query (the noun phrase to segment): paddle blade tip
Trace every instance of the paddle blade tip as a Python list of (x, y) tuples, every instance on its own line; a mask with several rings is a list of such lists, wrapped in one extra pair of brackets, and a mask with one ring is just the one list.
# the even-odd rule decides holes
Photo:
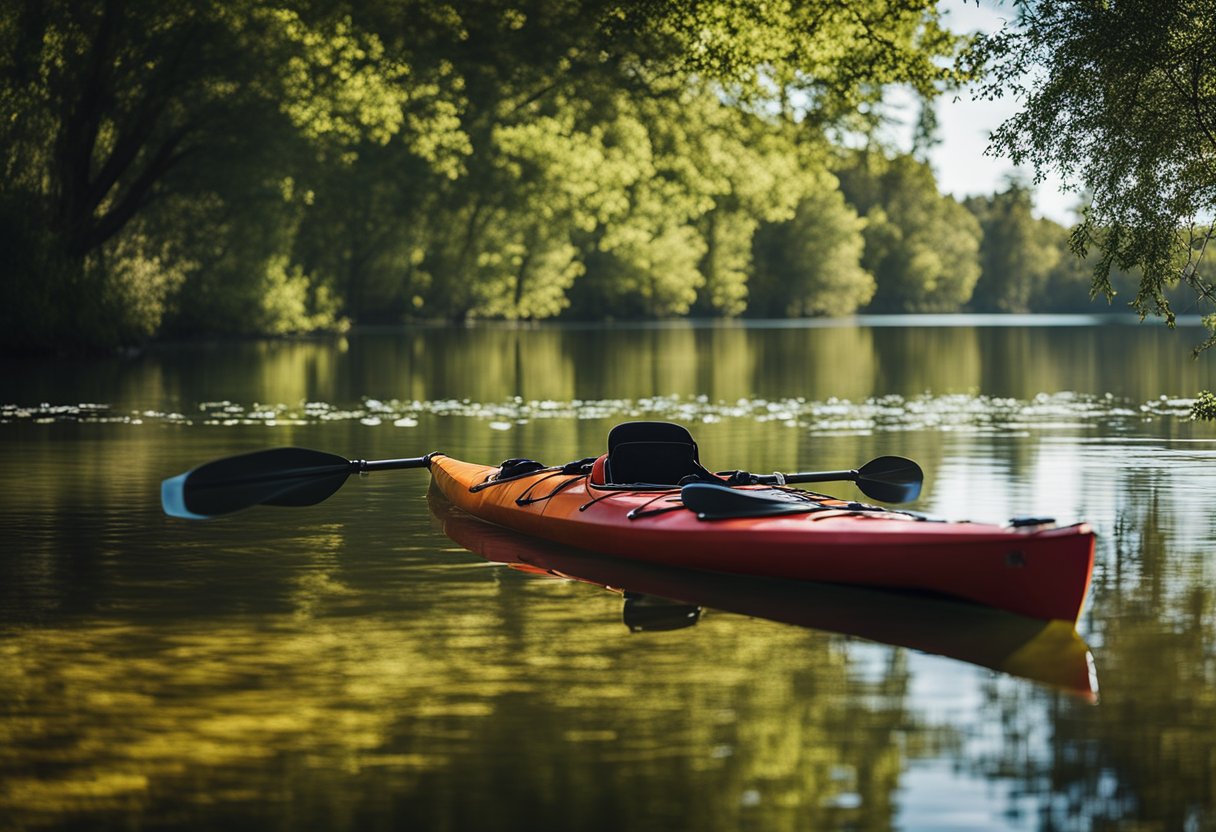
[(163, 480), (161, 487), (161, 500), (162, 508), (166, 515), (178, 518), (196, 520), (207, 519), (207, 516), (194, 513), (187, 508), (185, 497), (185, 485), (189, 472)]
[(923, 485), (919, 482), (905, 483), (871, 482), (862, 481), (857, 483), (859, 489), (867, 496), (878, 501), (893, 504), (900, 504), (914, 502), (919, 498)]

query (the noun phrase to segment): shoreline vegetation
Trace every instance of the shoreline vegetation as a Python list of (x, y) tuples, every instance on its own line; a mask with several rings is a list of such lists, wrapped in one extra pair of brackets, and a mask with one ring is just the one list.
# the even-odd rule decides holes
[[(864, 5), (817, 2), (750, 9), (731, 2), (485, 1), (458, 7), (426, 0), (321, 3), (125, 4), (117, 0), (45, 0), (0, 8), (0, 105), (12, 116), (0, 124), (0, 259), (0, 351), (11, 355), (89, 353), (193, 337), (282, 336), (419, 320), (657, 320), (683, 316), (770, 319), (918, 313), (1087, 313), (1131, 306), (1146, 314), (1145, 275), (1136, 259), (1073, 251), (1096, 233), (1087, 220), (1073, 230), (1033, 215), (1029, 185), (1013, 180), (999, 193), (960, 201), (941, 194), (925, 155), (935, 140), (934, 98), (984, 76), (975, 40), (946, 31), (931, 0), (882, 0)], [(1197, 309), (1192, 286), (1181, 280), (1150, 297), (1165, 320)], [(901, 112), (889, 101), (892, 90), (912, 91), (920, 112)], [(896, 148), (891, 126), (914, 119), (912, 147)]]
[[(883, 313), (861, 312), (838, 316), (763, 318), (744, 315), (735, 317), (686, 315), (658, 318), (652, 317), (577, 319), (560, 316), (542, 319), (472, 318), (456, 321), (439, 318), (410, 318), (394, 322), (350, 323), (337, 328), (273, 334), (255, 332), (235, 334), (201, 332), (170, 337), (166, 336), (121, 348), (133, 353), (153, 348), (224, 342), (303, 342), (340, 338), (350, 335), (389, 334), (414, 330), (437, 330), (450, 328), (524, 330), (542, 329), (569, 330), (635, 329), (640, 331), (689, 328), (694, 330), (737, 326), (752, 329), (788, 329), (854, 327), (990, 327), (1127, 326), (1151, 325), (1132, 310), (1108, 309), (1096, 302), (1093, 312), (973, 312), (965, 310), (936, 313)], [(1177, 315), (1174, 328), (1182, 330), (1192, 329), (1206, 333), (1204, 318), (1198, 315)]]

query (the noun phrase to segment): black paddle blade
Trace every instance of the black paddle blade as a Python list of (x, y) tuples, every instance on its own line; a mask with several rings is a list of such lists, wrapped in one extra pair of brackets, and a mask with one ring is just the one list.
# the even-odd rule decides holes
[(858, 470), (855, 482), (860, 490), (869, 497), (883, 502), (894, 503), (902, 503), (914, 501), (920, 496), (924, 475), (919, 465), (912, 460), (896, 456), (883, 456), (875, 459), (865, 464)]
[(287, 447), (255, 452), (213, 461), (162, 483), (162, 506), (167, 515), (189, 519), (200, 519), (229, 513), (257, 505), (307, 506), (321, 502), (338, 490), (354, 470), (351, 462), (341, 456), (307, 449)]
[(723, 484), (701, 482), (684, 485), (681, 490), (681, 498), (685, 507), (693, 511), (702, 519), (725, 519), (739, 517), (758, 517), (805, 513), (823, 510), (821, 506), (802, 497), (796, 493), (779, 490), (761, 490), (735, 489)]

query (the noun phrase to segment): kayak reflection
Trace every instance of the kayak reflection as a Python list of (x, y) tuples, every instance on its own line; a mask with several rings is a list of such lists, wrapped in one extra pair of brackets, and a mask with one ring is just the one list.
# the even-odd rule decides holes
[(622, 616), (624, 624), (633, 632), (647, 632), (668, 631), (682, 629), (695, 625), (700, 619), (702, 608), (699, 604), (692, 604), (629, 590), (623, 590), (624, 603)]
[(522, 571), (580, 581), (621, 593), (625, 599), (623, 619), (633, 632), (683, 629), (699, 622), (703, 607), (851, 636), (946, 657), (1056, 687), (1091, 702), (1097, 702), (1097, 682), (1089, 649), (1070, 622), (1037, 620), (945, 597), (838, 585), (702, 572), (621, 559), (542, 541), (474, 518), (432, 490), (428, 496), (431, 512), (447, 537), (480, 557)]

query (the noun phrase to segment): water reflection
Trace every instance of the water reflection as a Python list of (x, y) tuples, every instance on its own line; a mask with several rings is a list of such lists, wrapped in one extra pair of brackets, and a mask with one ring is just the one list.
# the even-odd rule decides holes
[(874, 396), (966, 393), (1024, 400), (1055, 392), (1106, 393), (1138, 405), (1162, 395), (1185, 396), (1216, 385), (1212, 362), (1192, 362), (1188, 349), (1198, 331), (1144, 326), (865, 326), (767, 327), (728, 322), (703, 327), (687, 321), (661, 327), (571, 328), (514, 328), (498, 326), (371, 331), (336, 340), (215, 344), (159, 348), (133, 358), (47, 365), (29, 362), (5, 366), (2, 405), (102, 403), (120, 411), (175, 410), (189, 414), (197, 402), (284, 403), (293, 406), (312, 401), (346, 404), (366, 399), (389, 400), (502, 402), (516, 399), (565, 401), (672, 396), (728, 402), (743, 398), (861, 401)]
[[(216, 827), (236, 816), (255, 826), (317, 825), (344, 829), (481, 825), (491, 806), (500, 813), (490, 828), (672, 828), (690, 811), (705, 828), (801, 829), (804, 823), (890, 825), (891, 794), (906, 761), (950, 746), (950, 727), (922, 721), (907, 708), (907, 662), (894, 652), (879, 680), (857, 675), (846, 646), (814, 632), (766, 627), (721, 616), (675, 647), (630, 637), (598, 594), (576, 596), (559, 582), (518, 581), (474, 565), (410, 574), (371, 570), (340, 543), (349, 533), (337, 529), (297, 543), (305, 560), (278, 564), (285, 608), (191, 610), (150, 619), (133, 609), (58, 616), (35, 627), (7, 630), (0, 651), (5, 669), (0, 688), (0, 813), (16, 827)], [(268, 530), (244, 527), (242, 550), (249, 557), (267, 545)], [(677, 780), (693, 808), (670, 798)], [(582, 608), (581, 626), (569, 627), (571, 606)], [(181, 575), (158, 582), (171, 596)], [(366, 588), (375, 573), (383, 596)]]
[[(580, 329), (428, 329), (351, 335), (347, 340), (164, 348), (130, 360), (4, 367), (0, 403), (30, 410), (0, 416), (0, 828), (316, 828), (939, 829), (952, 819), (973, 827), (1206, 829), (1216, 825), (1216, 523), (1210, 505), (1216, 426), (1185, 422), (1183, 399), (1216, 383), (1212, 362), (1189, 361), (1190, 335), (1136, 327), (778, 327), (686, 326)], [(1080, 662), (1009, 661), (1033, 633), (852, 600), (835, 591), (794, 598), (732, 586), (681, 599), (673, 587), (563, 570), (646, 593), (705, 608), (694, 627), (630, 634), (619, 595), (488, 564), (431, 527), (424, 475), (406, 472), (357, 478), (316, 508), (253, 511), (218, 523), (176, 524), (158, 512), (158, 482), (209, 458), (290, 443), (365, 458), (412, 456), (438, 449), (489, 462), (519, 455), (561, 462), (600, 449), (611, 423), (635, 414), (689, 419), (710, 467), (779, 470), (846, 468), (892, 452), (919, 460), (928, 476), (919, 511), (989, 520), (1030, 513), (1091, 521), (1100, 534), (1092, 591), (1079, 629), (1102, 669), (1102, 700), (1095, 707), (1050, 686), (1080, 687)], [(1078, 656), (1074, 632), (1053, 648)], [(237, 408), (211, 420), (206, 404)], [(286, 418), (255, 415), (282, 404)]]
[(661, 597), (623, 589), (623, 602), (622, 621), (633, 632), (658, 632), (682, 629), (696, 625), (700, 620), (703, 610), (702, 605), (675, 601)]

